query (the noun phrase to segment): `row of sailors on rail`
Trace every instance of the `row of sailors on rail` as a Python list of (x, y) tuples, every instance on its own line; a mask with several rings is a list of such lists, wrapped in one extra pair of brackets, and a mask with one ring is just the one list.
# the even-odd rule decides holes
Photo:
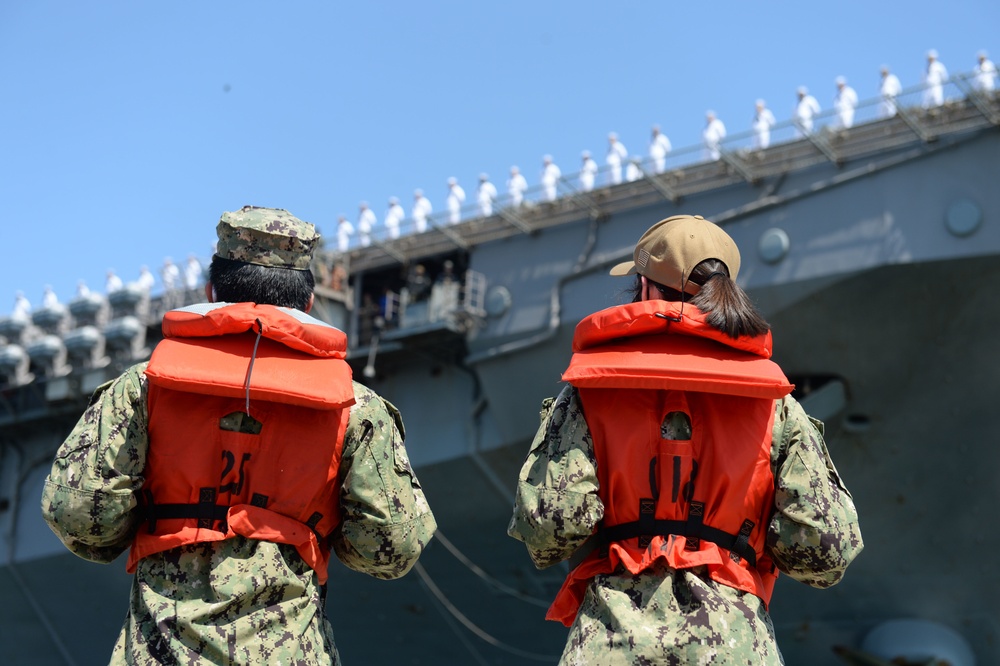
[[(164, 263), (160, 270), (161, 281), (164, 292), (171, 292), (183, 289), (191, 290), (195, 289), (203, 282), (205, 269), (195, 255), (191, 254), (188, 258), (183, 270), (168, 257), (165, 258)], [(149, 293), (155, 284), (155, 277), (147, 266), (141, 266), (139, 278), (134, 283), (142, 290)], [(106, 292), (110, 294), (121, 289), (125, 286), (120, 277), (116, 275), (113, 269), (109, 269), (106, 278)], [(88, 291), (85, 284), (81, 282), (77, 292), (79, 297), (81, 289)]]
[[(642, 159), (629, 153), (613, 131), (608, 137), (609, 145), (605, 158), (608, 185), (637, 180), (644, 176)], [(338, 219), (337, 235), (338, 251), (345, 252), (352, 246), (352, 238), (356, 233), (360, 247), (370, 246), (377, 219), (367, 202), (362, 201), (356, 227), (342, 215)], [(926, 110), (944, 104), (944, 84), (948, 79), (948, 73), (934, 49), (927, 52), (927, 66), (923, 76), (924, 91), (922, 105)], [(842, 75), (835, 78), (833, 130), (853, 127), (858, 95)], [(815, 118), (821, 111), (820, 104), (805, 86), (799, 86), (792, 117), (798, 139), (813, 132)], [(726, 135), (725, 124), (709, 109), (702, 135), (704, 160), (718, 160), (721, 156), (721, 144)], [(903, 89), (898, 78), (883, 64), (881, 71), (879, 118), (888, 118), (897, 114), (896, 99)], [(752, 123), (754, 150), (769, 147), (771, 129), (776, 123), (775, 116), (762, 99), (757, 99)], [(672, 143), (658, 126), (654, 125), (648, 151), (650, 168), (657, 174), (664, 172)], [(990, 94), (996, 87), (997, 69), (984, 51), (979, 51), (972, 81), (973, 89)], [(540, 180), (543, 201), (554, 201), (557, 196), (557, 185), (563, 173), (549, 154), (543, 158)], [(476, 193), (477, 213), (484, 218), (491, 215), (499, 192), (486, 174), (480, 174)], [(466, 199), (466, 192), (453, 177), (448, 179), (447, 208), (449, 225), (461, 222), (461, 211)], [(420, 233), (426, 231), (433, 206), (419, 188), (415, 192), (411, 215), (414, 231)], [(406, 214), (397, 197), (391, 197), (383, 222), (388, 239), (398, 239)], [(528, 183), (517, 166), (512, 166), (507, 184), (507, 193), (511, 207), (521, 206)], [(589, 151), (583, 151), (581, 168), (578, 177), (580, 190), (587, 192), (594, 188), (598, 166)]]
[[(204, 271), (202, 263), (192, 254), (188, 259), (183, 270), (173, 262), (170, 256), (166, 258), (160, 272), (163, 289), (165, 295), (182, 290), (195, 291), (204, 281)], [(32, 310), (32, 304), (22, 291), (17, 291), (13, 309), (10, 316), (16, 320), (29, 320)], [(148, 295), (155, 285), (155, 277), (147, 266), (142, 266), (138, 278), (130, 284)], [(46, 286), (43, 293), (41, 308), (45, 310), (58, 310), (64, 308), (51, 286)], [(106, 273), (105, 292), (109, 294), (122, 290), (127, 286), (112, 268)], [(80, 280), (77, 285), (75, 299), (90, 298), (94, 296), (84, 280)]]

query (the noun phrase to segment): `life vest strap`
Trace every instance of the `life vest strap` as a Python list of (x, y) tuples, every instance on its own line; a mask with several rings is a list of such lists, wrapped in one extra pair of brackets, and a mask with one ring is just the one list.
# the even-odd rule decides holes
[(703, 529), (704, 506), (703, 502), (691, 501), (688, 516), (685, 527), (686, 545), (686, 550), (691, 551), (696, 551), (700, 549), (701, 530)]
[(148, 522), (148, 529), (150, 534), (155, 532), (157, 521), (171, 519), (198, 519), (198, 528), (211, 529), (215, 521), (226, 521), (229, 506), (215, 504), (216, 489), (211, 487), (200, 488), (198, 503), (184, 503), (172, 504), (155, 502), (152, 493), (148, 490), (143, 490), (142, 514), (144, 520)]
[(731, 554), (743, 558), (752, 566), (756, 566), (757, 557), (755, 552), (748, 543), (749, 533), (753, 526), (753, 521), (745, 520), (740, 534), (732, 534), (699, 522), (683, 520), (662, 520), (646, 521), (640, 520), (601, 528), (599, 533), (602, 540), (607, 544), (614, 542), (637, 538), (641, 541), (643, 537), (676, 535), (685, 537), (689, 540), (694, 539), (705, 540), (731, 552)]
[[(220, 531), (227, 531), (226, 522), (230, 506), (215, 504), (216, 489), (209, 487), (200, 489), (198, 503), (155, 503), (151, 491), (143, 490), (142, 513), (142, 520), (147, 521), (149, 533), (154, 534), (157, 520), (178, 519), (197, 519), (199, 528), (211, 529), (215, 522), (222, 521)], [(317, 531), (317, 527), (324, 514), (315, 511), (304, 524), (320, 539), (324, 537)], [(254, 493), (250, 502), (251, 506), (265, 509), (270, 497), (260, 493)]]
[(655, 498), (640, 498), (639, 503), (639, 519), (636, 524), (639, 530), (639, 546), (642, 548), (648, 547), (655, 532)]
[(740, 532), (736, 536), (736, 540), (730, 554), (731, 559), (738, 562), (740, 556), (736, 553), (749, 548), (749, 540), (754, 523), (748, 519), (743, 522)]

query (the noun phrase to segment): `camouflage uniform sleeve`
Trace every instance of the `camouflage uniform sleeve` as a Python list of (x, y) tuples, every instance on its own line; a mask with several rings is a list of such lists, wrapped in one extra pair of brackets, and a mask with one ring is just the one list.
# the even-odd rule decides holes
[(848, 566), (863, 548), (857, 512), (852, 498), (834, 466), (823, 438), (823, 424), (809, 417), (797, 402), (789, 396), (777, 403), (773, 434), (772, 463), (775, 479), (775, 512), (770, 521), (767, 539), (769, 553), (780, 570), (795, 579), (815, 587), (824, 588), (838, 583)]
[(436, 523), (417, 478), (409, 462), (404, 443), (404, 430), (400, 413), (393, 405), (362, 385), (354, 383), (356, 403), (352, 408), (344, 445), (341, 467), (341, 523), (331, 537), (332, 546), (339, 559), (350, 568), (377, 578), (390, 579), (401, 577), (409, 571), (436, 530)]
[(597, 494), (599, 487), (593, 441), (583, 413), (577, 390), (568, 384), (556, 398), (543, 401), (540, 425), (519, 476), (513, 516), (508, 528), (509, 536), (524, 542), (536, 567), (543, 568), (570, 558), (594, 532), (604, 513), (604, 507)]
[(115, 380), (97, 389), (88, 408), (57, 452), (43, 490), (41, 506), (44, 519), (67, 548), (76, 555), (95, 562), (108, 563), (120, 555), (131, 543), (137, 521), (136, 491), (142, 486), (148, 441), (147, 426), (145, 363), (131, 368)]

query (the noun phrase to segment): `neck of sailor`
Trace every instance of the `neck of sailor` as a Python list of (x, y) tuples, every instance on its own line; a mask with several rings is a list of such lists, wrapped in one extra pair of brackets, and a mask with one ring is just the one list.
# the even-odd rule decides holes
[(644, 276), (640, 274), (641, 286), (641, 301), (656, 300), (663, 300), (662, 294), (659, 289), (655, 287), (653, 283)]
[[(206, 281), (204, 288), (207, 302), (212, 303), (217, 302), (217, 298), (212, 281)], [(314, 294), (310, 294), (309, 300), (304, 312), (309, 314), (314, 304)]]

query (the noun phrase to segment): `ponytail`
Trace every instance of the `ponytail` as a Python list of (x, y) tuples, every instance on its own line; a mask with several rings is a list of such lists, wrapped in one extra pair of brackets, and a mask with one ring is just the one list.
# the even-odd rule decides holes
[[(647, 279), (648, 283), (659, 290), (665, 301), (688, 301), (704, 313), (708, 324), (735, 339), (744, 336), (755, 337), (770, 331), (770, 326), (758, 311), (745, 291), (729, 277), (728, 269), (722, 261), (710, 259), (698, 264), (690, 273), (689, 281), (701, 286), (699, 293), (692, 296)], [(625, 292), (632, 302), (642, 301), (641, 275), (636, 275), (634, 284)]]
[(728, 276), (728, 269), (722, 261), (711, 259), (699, 263), (690, 274), (689, 280), (701, 286), (699, 293), (693, 296), (690, 301), (707, 315), (707, 323), (733, 338), (746, 336), (755, 337), (770, 331), (770, 326), (755, 307), (746, 292)]

